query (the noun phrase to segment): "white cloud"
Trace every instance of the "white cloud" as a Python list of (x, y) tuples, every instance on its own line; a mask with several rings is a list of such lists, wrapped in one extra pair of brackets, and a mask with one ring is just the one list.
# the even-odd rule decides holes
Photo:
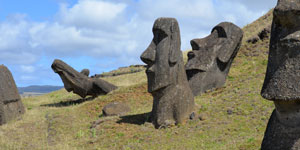
[(28, 73), (33, 73), (35, 71), (35, 67), (30, 65), (21, 65), (20, 67), (23, 72)]
[(43, 79), (46, 75), (48, 79), (52, 79), (52, 71), (50, 67), (52, 60), (47, 62), (42, 74), (40, 73), (41, 69), (37, 66), (42, 56), (49, 56), (49, 58), (64, 58), (77, 59), (84, 55), (86, 59), (91, 58), (92, 62), (81, 62), (91, 66), (102, 66), (94, 68), (113, 68), (113, 66), (124, 66), (132, 64), (141, 63), (139, 57), (148, 45), (153, 37), (152, 28), (154, 20), (159, 17), (173, 17), (178, 20), (181, 32), (182, 50), (190, 49), (190, 40), (196, 38), (201, 38), (209, 34), (212, 28), (219, 23), (223, 21), (231, 21), (240, 26), (250, 23), (275, 5), (276, 0), (256, 0), (252, 1), (238, 0), (153, 0), (141, 0), (137, 1), (127, 0), (79, 0), (74, 6), (62, 5), (56, 15), (50, 21), (37, 22), (26, 19), (26, 15), (19, 14), (10, 16), (7, 20), (0, 22), (0, 63), (13, 64), (22, 69), (12, 69), (18, 72), (17, 80), (24, 83), (30, 83), (31, 77), (39, 78), (38, 82), (43, 82), (47, 80)]
[(96, 0), (79, 0), (79, 2), (72, 7), (67, 9), (67, 5), (61, 5), (61, 8), (59, 14), (60, 20), (63, 24), (67, 24), (72, 26), (74, 25), (77, 27), (94, 27), (101, 26), (104, 24), (110, 23), (119, 15), (123, 12), (126, 7), (126, 4), (122, 3), (115, 3)]

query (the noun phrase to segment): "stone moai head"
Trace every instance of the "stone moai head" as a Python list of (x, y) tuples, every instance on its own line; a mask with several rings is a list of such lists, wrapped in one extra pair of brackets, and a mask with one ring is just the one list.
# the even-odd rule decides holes
[(204, 38), (191, 40), (191, 45), (193, 50), (188, 53), (188, 61), (185, 67), (187, 75), (191, 88), (193, 91), (194, 95), (198, 95), (206, 91), (214, 88), (218, 88), (224, 85), (226, 80), (227, 75), (231, 66), (232, 62), (236, 55), (240, 47), (241, 42), (243, 35), (243, 31), (237, 26), (231, 23), (227, 22), (222, 22), (213, 28), (211, 34)]
[(153, 98), (153, 106), (150, 119), (156, 128), (167, 127), (172, 125), (181, 123), (187, 120), (192, 112), (194, 107), (194, 98), (191, 90), (188, 83), (184, 67), (182, 53), (180, 49), (180, 33), (178, 24), (175, 18), (158, 18), (155, 22), (153, 28), (153, 34), (154, 36), (152, 41), (148, 48), (142, 53), (141, 57), (142, 61), (147, 64), (147, 68), (146, 72), (148, 80), (148, 91), (152, 94)]
[(20, 116), (20, 115), (25, 113), (25, 109), (21, 100), (21, 98), (18, 92), (18, 90), (13, 77), (11, 73), (7, 67), (3, 65), (0, 65), (0, 125), (4, 124)]
[(150, 93), (173, 84), (177, 84), (177, 71), (178, 65), (183, 64), (182, 55), (180, 48), (181, 42), (180, 37), (180, 33), (178, 23), (175, 18), (160, 18), (155, 21), (153, 28), (153, 33), (154, 37), (149, 46), (141, 55), (141, 60), (147, 64), (147, 68), (146, 72), (148, 80), (148, 90)]
[(116, 89), (117, 87), (116, 86), (105, 81), (101, 79), (88, 77), (89, 73), (89, 69), (83, 69), (80, 73), (64, 62), (62, 60), (56, 59), (51, 66), (51, 67), (55, 73), (58, 73), (62, 80), (64, 84), (65, 89), (69, 92), (73, 91), (76, 95), (77, 94), (83, 98), (84, 98), (88, 95), (95, 97), (99, 95), (107, 94), (111, 91)]
[(58, 73), (62, 80), (64, 84), (65, 89), (69, 92), (73, 91), (73, 92), (78, 94), (83, 97), (85, 97), (87, 94), (88, 86), (89, 86), (87, 81), (85, 80), (83, 80), (87, 77), (83, 74), (79, 73), (74, 69), (64, 62), (56, 58), (51, 66), (51, 67), (55, 73)]
[(265, 133), (261, 148), (263, 150), (282, 150), (280, 149), (289, 150), (300, 149), (300, 74), (300, 0), (279, 0), (274, 10), (273, 15), (269, 53), (267, 69), (265, 78), (261, 93), (263, 98), (273, 101), (275, 105), (275, 109), (270, 118)]
[(300, 1), (298, 0), (293, 1), (289, 0), (279, 0), (277, 5), (274, 11), (274, 15), (271, 32), (270, 46), (268, 63), (266, 75), (261, 94), (266, 99), (275, 101), (278, 100), (300, 100), (300, 82), (300, 22)]

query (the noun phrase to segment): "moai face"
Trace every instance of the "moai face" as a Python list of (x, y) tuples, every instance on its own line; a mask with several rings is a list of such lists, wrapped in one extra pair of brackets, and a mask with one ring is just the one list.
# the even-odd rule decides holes
[(263, 97), (269, 100), (295, 100), (300, 99), (300, 82), (298, 82), (300, 79), (300, 26), (300, 1), (279, 0), (273, 14), (274, 15), (271, 34), (270, 45), (269, 57), (267, 71), (264, 84), (261, 93)]
[[(69, 66), (65, 64), (65, 63), (60, 60), (55, 60), (52, 65), (53, 66), (51, 66), (54, 72), (59, 74), (64, 84), (65, 89), (69, 92), (74, 91), (73, 84), (74, 84), (78, 83), (74, 81), (73, 82), (69, 80), (73, 80), (74, 75), (73, 72), (67, 72), (64, 70), (69, 70)], [(80, 87), (79, 85), (78, 87)]]
[(275, 108), (269, 120), (265, 133), (261, 148), (262, 150), (271, 149), (278, 149), (290, 150), (299, 149), (300, 145), (300, 100), (300, 50), (300, 0), (278, 0), (277, 6), (275, 8), (273, 14), (273, 19), (271, 33), (270, 45), (267, 70), (261, 93), (262, 97), (269, 100), (274, 101)]
[(243, 35), (242, 30), (234, 24), (227, 22), (223, 22), (214, 27), (210, 35), (204, 38), (200, 39), (195, 39), (191, 40), (192, 51), (188, 53), (188, 61), (185, 67), (186, 69), (187, 76), (194, 94), (197, 95), (204, 92), (207, 90), (223, 86), (224, 84), (232, 62), (236, 55), (239, 49)]
[(148, 80), (148, 90), (150, 93), (166, 87), (170, 85), (176, 83), (176, 78), (177, 74), (176, 70), (177, 66), (177, 62), (182, 56), (180, 49), (180, 34), (178, 24), (175, 19), (165, 18), (160, 18), (155, 21), (153, 28), (153, 33), (154, 37), (149, 46), (143, 53), (141, 56), (142, 61), (147, 64), (147, 68), (146, 72)]

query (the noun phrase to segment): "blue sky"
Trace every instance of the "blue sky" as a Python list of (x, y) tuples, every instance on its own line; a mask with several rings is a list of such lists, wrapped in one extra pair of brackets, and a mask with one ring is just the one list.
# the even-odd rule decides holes
[(18, 86), (39, 85), (63, 85), (58, 75), (54, 73), (50, 67), (54, 59), (61, 59), (79, 71), (85, 68), (90, 69), (91, 75), (100, 73), (121, 67), (133, 64), (142, 64), (139, 58), (140, 55), (148, 45), (152, 38), (152, 26), (155, 19), (159, 17), (173, 17), (178, 20), (181, 32), (182, 50), (191, 49), (189, 41), (194, 38), (200, 38), (206, 36), (215, 25), (223, 21), (230, 21), (242, 27), (258, 18), (276, 5), (277, 0), (162, 0), (28, 0), (24, 1), (16, 0), (0, 0), (0, 63), (9, 67), (15, 79)]

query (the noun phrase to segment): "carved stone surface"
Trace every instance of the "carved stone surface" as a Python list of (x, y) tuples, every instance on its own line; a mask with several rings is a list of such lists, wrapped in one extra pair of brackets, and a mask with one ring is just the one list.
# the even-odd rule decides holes
[(83, 69), (80, 73), (85, 75), (88, 76), (89, 76), (90, 71), (88, 70), (90, 69)]
[(22, 101), (21, 103), (21, 98), (18, 92), (15, 82), (11, 73), (6, 66), (2, 65), (0, 65), (0, 125), (4, 124), (11, 120), (12, 120), (25, 113), (25, 111)]
[(65, 89), (69, 92), (73, 91), (75, 93), (84, 98), (88, 95), (90, 95), (94, 97), (100, 95), (104, 95), (117, 88), (116, 86), (105, 81), (101, 79), (95, 78), (90, 78), (87, 76), (83, 74), (78, 72), (64, 62), (60, 60), (56, 59), (51, 66), (54, 72), (59, 74), (64, 84)]
[(172, 18), (158, 18), (155, 22), (153, 27), (153, 31), (154, 37), (148, 48), (145, 50), (141, 56), (141, 60), (147, 64), (147, 68), (146, 72), (148, 81), (148, 90), (153, 96), (153, 106), (151, 115), (151, 119), (156, 128), (165, 127), (175, 124), (181, 123), (188, 119), (193, 110), (194, 106), (194, 98), (191, 90), (188, 83), (184, 67), (182, 53), (180, 49), (181, 44), (180, 37), (180, 33), (178, 23), (176, 19)]
[(205, 38), (199, 39), (195, 39), (191, 40), (192, 51), (188, 53), (188, 61), (185, 67), (190, 86), (192, 90), (194, 95), (199, 95), (204, 92), (211, 89), (218, 88), (222, 87), (225, 83), (229, 70), (234, 59), (240, 47), (241, 42), (243, 35), (243, 31), (237, 26), (231, 23), (227, 22), (222, 22), (213, 28), (211, 34)]
[(272, 25), (271, 34), (269, 56), (267, 70), (265, 80), (262, 88), (261, 95), (266, 99), (274, 101), (275, 109), (269, 121), (262, 144), (262, 150), (277, 150), (281, 149), (288, 150), (300, 149), (300, 139), (299, 141), (300, 133), (300, 92), (300, 39), (300, 5), (299, 1), (285, 0), (279, 0), (274, 10), (273, 15), (274, 16)]

